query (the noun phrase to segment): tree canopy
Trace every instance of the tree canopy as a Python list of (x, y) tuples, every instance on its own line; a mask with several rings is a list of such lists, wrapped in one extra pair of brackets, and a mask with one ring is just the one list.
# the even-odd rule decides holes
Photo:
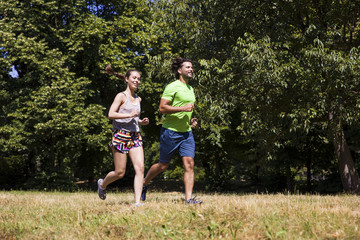
[[(174, 79), (169, 69), (172, 58), (179, 56), (195, 59), (195, 77), (191, 83), (195, 90), (196, 100), (194, 115), (199, 121), (199, 128), (194, 130), (196, 141), (196, 178), (205, 182), (210, 190), (235, 190), (246, 183), (259, 189), (272, 191), (295, 190), (327, 192), (334, 191), (360, 192), (359, 168), (360, 84), (359, 79), (360, 4), (356, 1), (288, 1), (210, 0), (206, 1), (182, 0), (131, 1), (127, 0), (58, 1), (52, 0), (0, 0), (0, 149), (0, 183), (3, 188), (77, 189), (76, 180), (92, 181), (112, 168), (112, 156), (108, 149), (111, 133), (111, 123), (105, 116), (116, 93), (125, 89), (125, 83), (103, 73), (105, 66), (110, 63), (119, 73), (134, 67), (141, 72), (142, 83), (138, 93), (142, 98), (142, 115), (150, 118), (150, 126), (143, 128), (146, 167), (158, 161), (159, 135), (162, 117), (158, 112), (158, 106), (163, 88)], [(182, 178), (181, 162), (175, 160), (170, 169), (163, 175), (172, 178)], [(19, 76), (10, 75), (13, 68)]]

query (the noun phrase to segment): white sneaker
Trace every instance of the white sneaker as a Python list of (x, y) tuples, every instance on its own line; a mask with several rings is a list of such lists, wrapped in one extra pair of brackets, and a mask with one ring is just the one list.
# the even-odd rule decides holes
[(142, 202), (138, 203), (134, 203), (133, 205), (136, 207), (142, 206), (146, 204), (144, 203), (140, 203)]

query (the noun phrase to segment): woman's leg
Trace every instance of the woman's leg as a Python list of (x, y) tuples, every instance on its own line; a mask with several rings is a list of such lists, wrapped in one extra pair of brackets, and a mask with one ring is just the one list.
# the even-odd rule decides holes
[(132, 148), (129, 152), (129, 157), (131, 158), (135, 172), (134, 183), (134, 198), (135, 204), (136, 204), (140, 203), (140, 199), (143, 185), (144, 173), (144, 157), (143, 148), (141, 147), (135, 147), (137, 148)]
[(115, 169), (114, 171), (109, 172), (101, 184), (101, 188), (104, 189), (111, 183), (115, 181), (124, 177), (126, 169), (126, 165), (127, 157), (125, 153), (122, 153), (117, 150), (113, 147), (111, 147), (113, 153)]

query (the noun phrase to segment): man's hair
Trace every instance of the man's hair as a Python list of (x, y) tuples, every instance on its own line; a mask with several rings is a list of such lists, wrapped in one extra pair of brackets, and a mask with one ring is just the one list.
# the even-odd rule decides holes
[(174, 59), (171, 65), (171, 71), (176, 75), (174, 76), (178, 79), (180, 76), (178, 72), (178, 68), (179, 70), (182, 66), (184, 62), (188, 62), (193, 63), (193, 61), (192, 60), (187, 58), (182, 58), (178, 57)]

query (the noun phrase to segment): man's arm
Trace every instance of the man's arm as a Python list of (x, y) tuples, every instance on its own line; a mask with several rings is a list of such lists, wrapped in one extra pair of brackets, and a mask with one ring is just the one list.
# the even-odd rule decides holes
[(159, 112), (162, 114), (168, 114), (180, 112), (190, 112), (192, 111), (194, 106), (193, 105), (192, 103), (189, 103), (184, 106), (178, 107), (171, 106), (171, 101), (167, 100), (168, 99), (161, 98), (160, 104), (159, 107)]

